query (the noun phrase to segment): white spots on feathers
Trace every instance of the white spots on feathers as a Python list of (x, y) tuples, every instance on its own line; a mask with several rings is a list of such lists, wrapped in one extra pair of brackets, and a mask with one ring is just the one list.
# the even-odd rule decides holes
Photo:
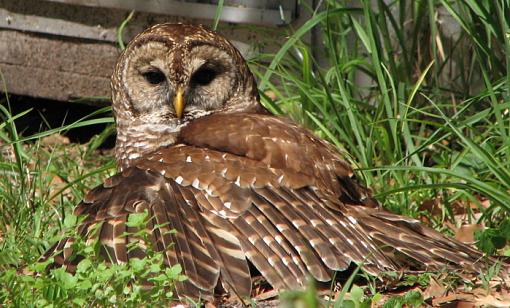
[(296, 251), (298, 251), (300, 253), (306, 252), (306, 251), (303, 247), (302, 245), (296, 245), (295, 247)]
[(192, 185), (194, 188), (199, 189), (200, 189), (200, 183), (198, 179), (197, 178), (193, 180)]
[(268, 258), (268, 261), (270, 265), (274, 267), (276, 265), (278, 258), (279, 257), (273, 256), (272, 256)]
[(193, 162), (192, 161), (191, 155), (190, 157), (189, 154), (186, 158), (186, 162), (189, 163)]
[(353, 224), (357, 224), (357, 220), (353, 217), (351, 216), (347, 216), (348, 220)]
[(284, 264), (284, 265), (288, 266), (290, 262), (289, 261), (289, 257), (285, 257), (283, 258), (282, 259), (282, 260)]
[(297, 228), (301, 228), (299, 227), (306, 225), (306, 222), (304, 220), (300, 219), (296, 220), (292, 220), (292, 224)]
[(133, 147), (140, 147), (142, 148), (147, 147), (147, 143), (145, 142), (135, 142), (130, 145)]
[(129, 152), (128, 159), (132, 160), (133, 159), (139, 158), (141, 155), (140, 153), (130, 153)]
[(229, 209), (230, 209), (232, 204), (230, 203), (232, 202), (224, 202), (224, 206)]
[(184, 180), (182, 176), (177, 176), (179, 177), (175, 178), (175, 182), (180, 185), (182, 184), (183, 180)]
[(248, 238), (249, 242), (253, 245), (255, 245), (256, 241), (256, 237), (252, 235), (253, 236), (248, 236)]
[(238, 249), (236, 249), (222, 248), (221, 250), (226, 253), (235, 258), (238, 259), (244, 260), (246, 257), (242, 250)]
[(460, 254), (462, 257), (469, 258), (469, 255), (467, 253), (460, 251), (456, 253)]
[(323, 223), (319, 220), (317, 219), (316, 219), (311, 219), (310, 221), (313, 227), (317, 227), (319, 225)]
[(282, 175), (279, 176), (277, 180), (278, 184), (282, 184), (284, 177), (283, 173)]
[(289, 229), (289, 227), (287, 225), (283, 224), (276, 224), (276, 229), (277, 227), (278, 231), (283, 232)]
[(312, 239), (309, 241), (311, 246), (315, 248), (317, 245), (321, 243), (321, 240), (319, 239)]
[(225, 177), (226, 173), (228, 170), (227, 168), (224, 168), (220, 173), (221, 176), (224, 177)]
[(240, 178), (240, 177), (239, 175), (236, 179), (235, 184), (236, 185), (240, 187), (241, 187)]
[(207, 194), (214, 197), (216, 196), (213, 191), (210, 187), (207, 187), (205, 190)]
[(268, 246), (275, 240), (272, 237), (268, 236), (264, 236), (263, 239), (263, 240)]

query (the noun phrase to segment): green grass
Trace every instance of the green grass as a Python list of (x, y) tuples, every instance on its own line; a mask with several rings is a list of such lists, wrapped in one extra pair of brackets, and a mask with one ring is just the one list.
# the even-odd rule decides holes
[[(262, 55), (251, 64), (260, 78), (261, 91), (270, 91), (275, 99), (262, 95), (264, 102), (273, 111), (288, 114), (295, 120), (311, 128), (346, 152), (345, 158), (358, 167), (359, 174), (373, 190), (386, 207), (403, 214), (416, 216), (422, 201), (440, 197), (447, 217), (452, 213), (450, 206), (455, 201), (480, 203), (481, 199), (489, 198), (491, 206), (487, 209), (480, 207), (484, 214), (481, 220), (489, 225), (499, 224), (510, 206), (510, 177), (508, 139), (510, 124), (508, 117), (509, 82), (507, 72), (510, 67), (508, 49), (508, 2), (480, 7), (477, 1), (394, 1), (390, 6), (379, 0), (374, 10), (366, 0), (356, 9), (343, 7), (342, 1), (325, 1), (324, 10), (317, 13), (300, 28), (290, 34), (289, 39), (275, 55)], [(322, 44), (316, 50), (326, 61), (319, 64), (312, 56), (314, 50), (301, 38), (314, 26), (320, 26)], [(454, 13), (450, 23), (458, 27), (459, 34), (449, 37), (443, 34), (445, 12)], [(400, 17), (393, 12), (400, 7)], [(270, 65), (262, 64), (265, 60), (270, 60)]]
[[(460, 224), (455, 214), (463, 207), (472, 223), (482, 224), (488, 228), (477, 234), (478, 246), (487, 252), (508, 254), (510, 194), (510, 118), (510, 84), (509, 1), (436, 1), (432, 0), (383, 2), (361, 1), (358, 8), (345, 7), (343, 1), (326, 0), (318, 11), (301, 27), (289, 31), (288, 38), (274, 54), (261, 54), (249, 62), (258, 78), (263, 102), (273, 112), (286, 114), (336, 145), (385, 207), (395, 212), (414, 217), (427, 216), (432, 226), (446, 233), (452, 234), (446, 223)], [(112, 128), (85, 145), (49, 144), (44, 137), (63, 132), (73, 127), (113, 122), (107, 110), (101, 110), (99, 119), (85, 118), (71, 125), (28, 136), (18, 134), (12, 121), (27, 114), (10, 114), (6, 97), (1, 108), (0, 138), (3, 150), (10, 152), (0, 158), (0, 306), (82, 305), (118, 305), (121, 300), (128, 306), (162, 303), (168, 295), (169, 285), (129, 298), (122, 286), (151, 269), (171, 280), (180, 279), (178, 269), (170, 273), (159, 267), (158, 255), (151, 255), (141, 264), (131, 264), (110, 270), (105, 280), (96, 280), (97, 271), (84, 270), (76, 275), (41, 271), (37, 261), (41, 254), (63, 234), (71, 231), (74, 220), (72, 210), (86, 192), (115, 171), (112, 157), (98, 155), (96, 149)], [(368, 284), (361, 286), (351, 279), (329, 304), (335, 307), (364, 307), (381, 299), (376, 281), (367, 278)], [(288, 293), (284, 300), (317, 304), (313, 287), (302, 293)], [(390, 299), (389, 306), (419, 303), (421, 299), (415, 293)], [(304, 38), (315, 27), (319, 27), (321, 45), (314, 50)], [(423, 205), (430, 200), (438, 202), (440, 213), (433, 215), (425, 211)], [(87, 260), (98, 262), (91, 252), (82, 247)], [(30, 270), (40, 272), (38, 276), (21, 274), (29, 265)], [(410, 276), (409, 281), (428, 281), (428, 277)], [(494, 273), (481, 273), (482, 281), (488, 281)], [(453, 25), (457, 32), (446, 29), (448, 23)]]

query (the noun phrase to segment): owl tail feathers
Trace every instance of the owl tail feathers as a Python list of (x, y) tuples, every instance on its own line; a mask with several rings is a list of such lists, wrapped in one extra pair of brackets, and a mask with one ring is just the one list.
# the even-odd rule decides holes
[[(376, 243), (389, 259), (393, 260), (400, 267), (415, 270), (455, 270), (461, 273), (477, 274), (485, 270), (496, 262), (496, 260), (486, 256), (481, 252), (452, 238), (446, 236), (422, 224), (416, 220), (377, 209), (362, 207), (355, 207), (351, 209), (357, 213), (351, 213), (369, 237)], [(510, 266), (508, 262), (503, 262), (501, 274), (507, 276)]]

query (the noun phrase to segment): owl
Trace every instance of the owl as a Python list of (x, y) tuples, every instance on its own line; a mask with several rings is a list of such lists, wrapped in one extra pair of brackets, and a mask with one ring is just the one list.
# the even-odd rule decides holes
[[(144, 256), (144, 249), (126, 249), (133, 237), (124, 235), (131, 229), (125, 224), (130, 214), (148, 211), (151, 246), (156, 251), (163, 252), (166, 265), (180, 264), (188, 279), (176, 285), (178, 297), (211, 298), (217, 285), (240, 297), (249, 297), (252, 287), (250, 264), (254, 266), (276, 290), (302, 288), (309, 276), (318, 281), (330, 281), (335, 271), (345, 270), (352, 264), (361, 264), (367, 272), (377, 276), (380, 272), (407, 269), (431, 270), (447, 268), (471, 271), (483, 269), (482, 253), (421, 224), (416, 220), (390, 213), (381, 208), (368, 189), (360, 185), (336, 148), (307, 130), (284, 118), (271, 115), (260, 103), (256, 82), (242, 56), (226, 38), (202, 26), (185, 24), (159, 24), (136, 36), (119, 57), (111, 82), (113, 107), (117, 128), (116, 156), (119, 172), (88, 193), (75, 210), (75, 214), (85, 216), (78, 233), (87, 238), (97, 237), (110, 262), (119, 263)], [(72, 267), (72, 238), (66, 238), (57, 243), (47, 254), (56, 254), (56, 264)]]

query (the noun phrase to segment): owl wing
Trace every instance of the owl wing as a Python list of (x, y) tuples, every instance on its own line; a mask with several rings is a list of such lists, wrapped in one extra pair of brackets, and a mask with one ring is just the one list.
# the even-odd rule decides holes
[[(477, 270), (482, 254), (408, 218), (392, 214), (371, 206), (375, 201), (370, 198), (369, 192), (352, 180), (352, 170), (329, 145), (313, 136), (307, 131), (278, 118), (268, 116), (237, 114), (205, 117), (190, 124), (182, 131), (178, 145), (160, 149), (139, 159), (134, 166), (108, 180), (105, 184), (91, 191), (77, 209), (76, 213), (87, 217), (79, 232), (88, 237), (97, 236), (113, 262), (126, 262), (128, 258), (143, 256), (143, 249), (128, 251), (125, 246), (133, 239), (122, 235), (127, 231), (126, 222), (130, 213), (149, 211), (152, 248), (165, 253), (167, 264), (180, 263), (188, 280), (177, 285), (179, 296), (210, 296), (220, 277), (225, 287), (243, 297), (250, 294), (251, 282), (247, 258), (276, 289), (296, 288), (303, 285), (309, 275), (320, 281), (332, 280), (332, 271), (346, 269), (351, 262), (363, 263), (366, 270), (374, 274), (387, 270), (397, 270), (403, 265), (432, 269), (450, 265)], [(68, 240), (63, 240), (53, 249), (64, 252), (54, 260), (65, 265), (70, 255)], [(90, 231), (99, 224), (99, 231), (93, 236)]]

